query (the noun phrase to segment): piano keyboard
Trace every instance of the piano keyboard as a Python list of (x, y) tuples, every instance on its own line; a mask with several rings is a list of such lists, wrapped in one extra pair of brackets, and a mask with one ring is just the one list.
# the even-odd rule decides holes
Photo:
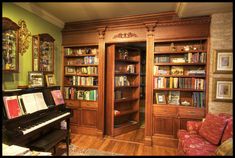
[(42, 127), (47, 125), (62, 118), (71, 114), (70, 112), (67, 112), (63, 114), (48, 120), (44, 122), (43, 122), (31, 127), (32, 128), (26, 128), (28, 129), (21, 130), (23, 134), (23, 135), (27, 135), (26, 134), (31, 132)]

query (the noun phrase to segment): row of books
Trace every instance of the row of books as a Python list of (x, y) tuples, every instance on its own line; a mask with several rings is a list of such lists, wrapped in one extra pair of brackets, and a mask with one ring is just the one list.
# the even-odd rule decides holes
[(98, 82), (96, 77), (86, 77), (76, 76), (72, 76), (72, 85), (75, 86), (94, 86), (98, 85)]
[(90, 54), (97, 54), (98, 53), (98, 49), (96, 48), (78, 48), (80, 49), (74, 48), (75, 49), (70, 48), (66, 48), (64, 49), (65, 55), (75, 55)]
[(205, 89), (205, 81), (204, 79), (196, 78), (186, 78), (170, 77), (157, 77), (155, 78), (154, 79), (154, 88), (180, 88), (201, 90)]
[(194, 102), (192, 103), (194, 107), (205, 108), (205, 93), (203, 92), (193, 92), (192, 98), (193, 100), (192, 101)]
[(89, 67), (81, 67), (77, 68), (76, 73), (77, 75), (82, 74), (90, 74), (88, 75), (92, 74), (96, 74), (97, 76), (98, 72), (98, 68), (97, 67), (93, 67), (87, 66)]
[(154, 75), (191, 75), (200, 76), (205, 75), (205, 69), (200, 68), (200, 67), (196, 69), (188, 70), (189, 69), (182, 67), (184, 66), (154, 66), (154, 72), (153, 70)]
[(185, 58), (187, 63), (206, 63), (206, 57), (207, 53), (202, 53), (204, 52), (200, 53), (189, 53), (185, 54)]
[(96, 101), (98, 97), (98, 95), (97, 90), (79, 90), (75, 88), (71, 87), (64, 87), (64, 98), (67, 99), (82, 100), (89, 100)]
[(203, 52), (199, 53), (194, 53), (188, 52), (190, 53), (187, 53), (183, 55), (179, 56), (180, 55), (174, 56), (176, 55), (159, 55), (155, 57), (154, 62), (157, 63), (171, 63), (169, 62), (174, 63), (205, 63), (206, 61), (206, 53)]
[[(40, 110), (47, 109), (48, 107), (45, 102), (42, 92), (38, 92), (36, 93), (31, 93), (19, 95), (8, 96), (4, 96), (3, 99), (5, 109), (8, 119), (12, 119), (16, 117), (23, 116), (21, 115), (33, 113)], [(52, 90), (51, 93), (54, 100), (56, 106), (57, 105), (64, 104), (64, 100), (60, 90)]]
[(130, 84), (130, 83), (127, 78), (127, 76), (115, 76), (115, 80), (114, 81), (115, 87), (122, 86), (129, 86)]

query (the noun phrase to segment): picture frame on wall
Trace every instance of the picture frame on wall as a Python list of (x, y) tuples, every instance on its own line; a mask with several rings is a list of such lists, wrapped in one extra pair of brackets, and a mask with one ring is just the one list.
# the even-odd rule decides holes
[(216, 50), (214, 51), (215, 61), (214, 59), (215, 63), (214, 72), (216, 74), (223, 74), (232, 73), (233, 69), (233, 50)]
[(214, 78), (213, 89), (214, 90), (213, 95), (213, 101), (230, 102), (232, 102), (233, 98), (233, 81), (232, 79), (224, 78)]
[(46, 77), (46, 81), (47, 87), (55, 86), (56, 84), (55, 75), (53, 74), (46, 74), (45, 77)]
[(44, 85), (44, 76), (42, 72), (35, 72), (31, 71), (29, 72), (28, 73), (28, 81), (29, 87), (43, 87)]

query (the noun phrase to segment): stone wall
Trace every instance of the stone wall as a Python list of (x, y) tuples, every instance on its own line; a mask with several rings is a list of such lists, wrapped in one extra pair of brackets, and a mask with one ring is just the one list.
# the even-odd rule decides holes
[(230, 103), (226, 102), (216, 102), (212, 100), (213, 94), (213, 79), (216, 78), (232, 78), (233, 74), (213, 74), (213, 68), (215, 65), (214, 54), (215, 56), (214, 50), (219, 49), (233, 49), (233, 16), (232, 12), (228, 13), (223, 13), (213, 14), (211, 19), (210, 36), (210, 61), (209, 82), (209, 101), (208, 105), (209, 107), (208, 109), (209, 113), (218, 113), (223, 112), (232, 114), (233, 108), (233, 104), (231, 101)]

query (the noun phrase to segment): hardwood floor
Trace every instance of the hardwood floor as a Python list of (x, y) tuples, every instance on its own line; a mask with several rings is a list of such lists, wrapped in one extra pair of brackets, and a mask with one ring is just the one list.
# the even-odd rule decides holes
[[(133, 131), (114, 137), (105, 136), (104, 138), (99, 138), (95, 136), (84, 135), (78, 134), (71, 134), (71, 137), (72, 143), (80, 148), (86, 149), (87, 148), (91, 148), (99, 150), (112, 152), (126, 155), (131, 156), (138, 155), (159, 156), (175, 156), (176, 154), (176, 150), (178, 149), (172, 148), (159, 146), (155, 146), (149, 147), (151, 146), (145, 146), (143, 143), (144, 134), (144, 130), (145, 129), (141, 128), (140, 129)], [(65, 146), (64, 145), (60, 145), (57, 150), (62, 151)]]

